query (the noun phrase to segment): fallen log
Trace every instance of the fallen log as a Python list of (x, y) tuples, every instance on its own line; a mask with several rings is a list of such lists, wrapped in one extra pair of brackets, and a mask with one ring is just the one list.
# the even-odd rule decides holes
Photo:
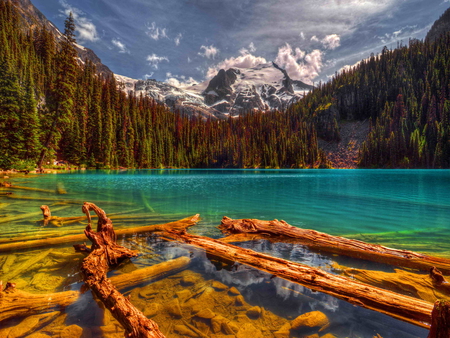
[[(5, 217), (0, 219), (0, 223), (8, 223), (14, 221), (25, 219), (40, 215), (42, 213), (40, 212), (30, 212), (32, 213), (27, 213), (18, 215)], [(59, 211), (67, 208), (69, 206), (61, 206), (63, 207), (55, 208), (54, 211)]]
[(446, 338), (450, 337), (450, 301), (439, 300), (435, 302), (435, 304), (432, 313), (432, 322), (429, 334), (427, 338)]
[[(6, 252), (25, 249), (42, 247), (60, 244), (78, 242), (83, 242), (85, 239), (85, 235), (81, 234), (71, 235), (59, 237), (54, 237), (34, 240), (14, 242), (0, 245), (0, 252)], [(115, 232), (117, 236), (128, 235), (139, 233), (162, 231), (170, 229), (180, 230), (192, 226), (197, 223), (199, 219), (199, 214), (179, 220), (162, 224), (152, 225), (133, 228), (128, 228), (116, 230)]]
[(367, 284), (410, 296), (432, 303), (439, 299), (450, 299), (450, 284), (446, 283), (438, 283), (428, 274), (420, 274), (400, 269), (394, 269), (394, 272), (388, 272), (349, 268), (343, 268), (343, 275), (348, 277)]
[(422, 327), (429, 328), (433, 306), (431, 303), (351, 280), (345, 277), (331, 274), (316, 268), (274, 257), (205, 237), (191, 235), (184, 232), (176, 232), (172, 231), (166, 233), (167, 239), (177, 240), (206, 250), (208, 254), (224, 259), (245, 264), (295, 283), (303, 285), (313, 290), (325, 293), (359, 306), (380, 312), (393, 317)]
[(165, 277), (179, 272), (187, 268), (191, 261), (189, 257), (184, 256), (175, 259), (164, 262), (144, 268), (133, 271), (129, 273), (113, 276), (110, 279), (114, 286), (119, 290), (130, 287), (135, 286), (144, 282), (155, 281), (161, 279)]
[(300, 243), (312, 248), (341, 255), (404, 267), (419, 269), (427, 271), (434, 266), (445, 273), (450, 274), (450, 260), (443, 258), (430, 256), (423, 254), (405, 250), (398, 250), (375, 244), (366, 243), (361, 241), (331, 235), (313, 230), (298, 228), (290, 225), (284, 221), (272, 220), (274, 221), (265, 221), (254, 219), (240, 219), (234, 220), (225, 216), (218, 228), (225, 234), (245, 233), (266, 234), (273, 240), (275, 236), (294, 238)]
[(67, 291), (49, 294), (35, 294), (22, 291), (16, 289), (14, 283), (7, 283), (4, 290), (1, 281), (0, 283), (0, 322), (7, 319), (16, 317), (34, 315), (53, 308), (62, 308), (71, 304), (77, 300), (79, 296), (79, 292), (73, 291)]
[[(124, 328), (126, 336), (132, 338), (140, 338), (149, 337), (160, 338), (164, 337), (157, 324), (146, 317), (132, 305), (128, 298), (124, 297), (114, 286), (111, 281), (105, 276), (109, 268), (116, 265), (125, 259), (137, 256), (136, 252), (121, 246), (116, 243), (116, 237), (111, 220), (107, 218), (105, 212), (92, 203), (85, 202), (83, 206), (83, 211), (88, 218), (89, 223), (85, 230), (85, 234), (92, 243), (92, 251), (83, 261), (81, 267), (81, 273), (86, 284)], [(90, 223), (90, 211), (92, 210), (98, 215), (97, 232), (92, 231)]]

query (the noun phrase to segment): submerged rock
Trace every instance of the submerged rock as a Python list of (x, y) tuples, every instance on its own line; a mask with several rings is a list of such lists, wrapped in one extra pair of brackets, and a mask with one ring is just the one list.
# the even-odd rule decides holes
[(261, 315), (262, 310), (261, 309), (259, 306), (254, 306), (247, 310), (247, 315), (249, 318), (256, 319), (260, 317)]
[(68, 326), (62, 330), (60, 334), (60, 338), (82, 338), (83, 334), (83, 329), (79, 326), (74, 324), (69, 326)]
[(234, 287), (231, 287), (229, 291), (230, 296), (231, 295), (236, 295), (234, 296), (240, 295), (240, 293), (238, 289)]
[(227, 288), (229, 287), (224, 284), (218, 281), (213, 281), (211, 285), (215, 290), (219, 291), (223, 291), (229, 289)]
[(172, 316), (177, 318), (181, 318), (182, 317), (182, 313), (179, 301), (177, 298), (164, 305), (168, 313)]
[(197, 313), (196, 314), (197, 317), (207, 319), (211, 319), (215, 317), (216, 315), (213, 311), (208, 308), (202, 310)]
[(186, 326), (184, 325), (175, 325), (174, 327), (174, 331), (179, 334), (183, 336), (198, 337), (198, 334), (193, 331)]
[(263, 334), (262, 334), (261, 330), (257, 329), (255, 326), (250, 323), (244, 323), (240, 328), (236, 336), (238, 338), (264, 338)]
[(313, 311), (301, 315), (294, 319), (291, 323), (291, 328), (295, 330), (296, 329), (298, 329), (302, 327), (311, 328), (318, 327), (320, 328), (325, 326), (329, 324), (329, 320), (327, 316), (323, 313), (320, 311)]

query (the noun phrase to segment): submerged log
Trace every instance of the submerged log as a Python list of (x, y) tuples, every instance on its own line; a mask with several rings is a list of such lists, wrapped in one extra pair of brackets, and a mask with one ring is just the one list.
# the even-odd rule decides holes
[(4, 291), (0, 281), (0, 322), (4, 320), (16, 317), (33, 315), (55, 308), (62, 308), (71, 304), (77, 300), (79, 296), (79, 292), (73, 291), (67, 291), (49, 294), (35, 294), (22, 291), (16, 289), (14, 283), (7, 283)]
[[(137, 255), (137, 253), (119, 245), (116, 242), (116, 237), (111, 220), (106, 217), (106, 213), (95, 205), (91, 203), (85, 202), (83, 206), (83, 211), (88, 218), (89, 223), (85, 230), (85, 235), (89, 238), (92, 243), (92, 252), (82, 261), (81, 271), (83, 279), (92, 291), (124, 328), (127, 337), (142, 338), (147, 337), (162, 338), (164, 336), (159, 329), (157, 324), (144, 316), (141, 312), (132, 305), (128, 298), (124, 297), (114, 286), (111, 281), (105, 276), (109, 268), (116, 265), (125, 259), (133, 257)], [(97, 232), (93, 231), (90, 224), (90, 211), (92, 210), (98, 215)]]
[(437, 283), (429, 274), (421, 274), (403, 270), (401, 269), (394, 269), (394, 272), (386, 272), (373, 270), (369, 270), (349, 268), (343, 268), (343, 274), (348, 277), (360, 281), (360, 282), (372, 285), (417, 298), (433, 303), (439, 299), (450, 299), (450, 284), (446, 283)]
[(133, 271), (129, 273), (119, 275), (111, 277), (110, 279), (114, 286), (119, 290), (130, 287), (135, 286), (144, 282), (154, 281), (179, 272), (187, 268), (191, 261), (189, 257), (183, 257), (185, 256), (164, 262), (144, 268)]
[(229, 234), (244, 233), (267, 234), (273, 240), (274, 236), (282, 236), (296, 239), (300, 243), (315, 249), (352, 257), (406, 267), (419, 269), (427, 271), (434, 266), (445, 273), (450, 273), (450, 260), (405, 250), (398, 250), (375, 244), (366, 243), (361, 241), (331, 235), (313, 230), (298, 228), (290, 225), (284, 221), (272, 220), (274, 221), (265, 221), (254, 219), (242, 219), (234, 220), (225, 216), (222, 221), (219, 227), (223, 233)]
[(429, 334), (427, 338), (446, 338), (450, 337), (450, 301), (439, 300), (435, 302), (435, 304), (432, 313), (432, 321), (430, 330)]
[(359, 306), (380, 312), (401, 320), (423, 327), (428, 328), (431, 321), (432, 304), (424, 301), (354, 281), (349, 278), (328, 273), (316, 268), (274, 257), (205, 237), (192, 235), (182, 232), (168, 232), (166, 236), (170, 239), (179, 241), (202, 248), (214, 256), (248, 265), (292, 282), (303, 285), (313, 290), (325, 293)]
[[(5, 244), (0, 244), (0, 252), (6, 252), (25, 249), (49, 246), (66, 243), (83, 242), (85, 239), (85, 235), (81, 234), (76, 235), (71, 235), (58, 237), (54, 237), (35, 240), (14, 242)], [(199, 214), (179, 220), (162, 224), (152, 225), (133, 228), (120, 229), (115, 231), (116, 235), (120, 236), (123, 235), (129, 235), (139, 233), (162, 231), (171, 229), (180, 230), (185, 229), (196, 224), (199, 219)]]

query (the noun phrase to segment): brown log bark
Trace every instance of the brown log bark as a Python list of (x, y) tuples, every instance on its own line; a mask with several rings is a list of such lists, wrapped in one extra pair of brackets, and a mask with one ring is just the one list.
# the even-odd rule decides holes
[[(129, 300), (120, 293), (106, 276), (108, 269), (126, 259), (136, 256), (136, 252), (121, 246), (116, 243), (116, 237), (111, 220), (106, 217), (106, 213), (95, 205), (91, 203), (85, 202), (83, 206), (83, 211), (88, 216), (89, 223), (85, 230), (85, 234), (92, 242), (92, 251), (83, 261), (81, 268), (83, 279), (92, 291), (102, 302), (105, 306), (124, 328), (127, 337), (140, 338), (148, 337), (161, 338), (164, 336), (159, 329), (157, 324), (143, 315), (144, 314), (134, 307)], [(92, 231), (89, 210), (93, 210), (98, 215), (97, 232)]]
[(428, 338), (450, 338), (450, 302), (443, 300), (439, 300), (435, 302), (434, 307), (432, 313), (432, 321), (430, 330)]
[(432, 304), (424, 301), (351, 280), (345, 277), (331, 274), (318, 269), (242, 248), (216, 240), (205, 237), (191, 235), (184, 232), (170, 232), (166, 235), (172, 239), (202, 248), (214, 256), (248, 265), (295, 283), (303, 285), (313, 290), (323, 292), (356, 305), (380, 312), (401, 320), (423, 327), (428, 328), (431, 321)]
[(14, 283), (7, 283), (4, 291), (0, 281), (0, 322), (7, 319), (16, 317), (34, 315), (53, 308), (62, 308), (67, 306), (76, 301), (79, 296), (79, 292), (73, 291), (68, 291), (49, 294), (35, 294), (22, 291), (16, 289)]
[(242, 219), (234, 220), (225, 216), (222, 221), (219, 227), (223, 233), (229, 234), (240, 233), (266, 234), (273, 239), (278, 236), (282, 236), (296, 239), (300, 243), (315, 249), (352, 257), (390, 264), (405, 267), (420, 269), (426, 271), (433, 267), (435, 267), (445, 273), (450, 273), (450, 260), (443, 258), (430, 256), (423, 254), (405, 250), (398, 250), (378, 245), (331, 235), (313, 230), (298, 228), (290, 225), (284, 221), (272, 220), (274, 221), (265, 221), (254, 219)]
[[(6, 252), (24, 249), (35, 248), (67, 243), (82, 242), (85, 240), (85, 235), (81, 234), (77, 235), (73, 235), (26, 241), (15, 242), (4, 244), (0, 244), (0, 252)], [(153, 232), (158, 231), (164, 231), (170, 229), (175, 229), (179, 230), (187, 228), (196, 224), (199, 219), (199, 214), (176, 221), (163, 224), (152, 225), (133, 228), (120, 229), (115, 231), (116, 235), (120, 236), (125, 235), (129, 235), (137, 233)]]

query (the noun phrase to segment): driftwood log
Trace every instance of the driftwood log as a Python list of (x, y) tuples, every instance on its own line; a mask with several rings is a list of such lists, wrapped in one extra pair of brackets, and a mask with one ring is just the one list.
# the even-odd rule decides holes
[(191, 235), (185, 232), (169, 232), (165, 234), (168, 239), (180, 241), (206, 250), (208, 254), (230, 261), (242, 263), (256, 268), (292, 282), (303, 285), (313, 290), (325, 293), (359, 306), (380, 312), (401, 320), (423, 327), (428, 328), (431, 321), (432, 303), (406, 296), (358, 282), (346, 277), (330, 274), (319, 269), (296, 263), (232, 245), (221, 241), (199, 236)]
[(264, 234), (271, 237), (272, 241), (276, 237), (287, 237), (295, 239), (300, 243), (312, 248), (341, 255), (399, 266), (420, 269), (428, 272), (434, 266), (446, 274), (450, 274), (450, 260), (405, 250), (398, 250), (375, 244), (366, 243), (358, 240), (347, 239), (343, 237), (335, 236), (313, 230), (299, 228), (290, 225), (284, 221), (272, 220), (274, 221), (266, 221), (254, 219), (232, 219), (224, 216), (219, 228), (225, 234), (249, 233), (256, 234)]
[(450, 302), (443, 300), (439, 300), (435, 302), (435, 304), (432, 313), (432, 322), (428, 338), (446, 338), (450, 337)]
[(35, 294), (26, 292), (16, 289), (14, 283), (7, 283), (4, 289), (2, 283), (0, 283), (0, 322), (4, 320), (16, 317), (27, 316), (37, 314), (55, 308), (63, 308), (71, 304), (77, 300), (79, 296), (79, 292), (75, 291), (68, 291), (49, 294)]
[[(86, 239), (84, 234), (80, 234), (78, 235), (73, 235), (40, 239), (27, 241), (20, 241), (4, 244), (0, 244), (0, 252), (6, 252), (24, 249), (35, 248), (67, 243), (82, 242)], [(168, 229), (180, 230), (185, 229), (196, 224), (199, 219), (199, 214), (179, 220), (162, 224), (152, 225), (133, 228), (120, 229), (115, 231), (118, 236), (149, 232), (161, 231), (170, 230)]]
[[(106, 276), (109, 268), (114, 266), (126, 259), (136, 256), (136, 252), (121, 246), (116, 243), (116, 237), (111, 220), (106, 217), (106, 213), (94, 204), (85, 202), (83, 206), (83, 210), (88, 218), (89, 223), (85, 230), (85, 235), (89, 238), (92, 243), (92, 252), (82, 261), (81, 271), (83, 279), (92, 291), (124, 328), (127, 337), (138, 338), (150, 337), (157, 338), (165, 337), (159, 329), (157, 324), (144, 316), (141, 312), (132, 305), (128, 298), (124, 297), (114, 286)], [(92, 210), (98, 215), (97, 232), (93, 231), (90, 224), (90, 211)]]
[[(1, 289), (2, 283), (0, 281), (0, 322), (8, 319), (38, 314), (42, 312), (46, 312), (55, 308), (59, 310), (71, 304), (77, 300), (80, 292), (74, 291), (57, 292), (49, 294), (34, 294), (16, 289), (14, 283), (8, 282), (4, 290)], [(113, 285), (118, 289), (124, 289), (145, 282), (152, 282), (158, 280), (186, 269), (189, 265), (191, 260), (187, 257), (180, 257), (175, 259), (164, 262), (130, 272), (111, 277), (110, 279)], [(8, 277), (4, 274), (2, 277)]]

